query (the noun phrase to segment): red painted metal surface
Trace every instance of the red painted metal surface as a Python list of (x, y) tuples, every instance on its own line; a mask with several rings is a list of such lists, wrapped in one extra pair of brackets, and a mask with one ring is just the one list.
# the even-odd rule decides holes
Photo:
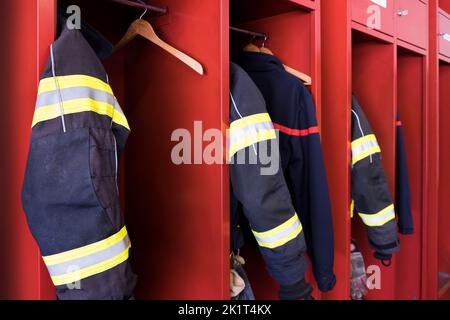
[(347, 0), (322, 1), (322, 71), (322, 85), (324, 89), (322, 93), (322, 142), (327, 170), (332, 208), (334, 232), (335, 252), (335, 273), (337, 277), (336, 287), (329, 293), (325, 295), (327, 299), (349, 299), (350, 293), (349, 285), (350, 269), (350, 215), (349, 211), (350, 199), (350, 121), (351, 85), (351, 61), (350, 4)]
[(44, 29), (51, 28), (53, 20), (49, 20), (36, 31), (38, 23), (47, 17), (45, 13), (53, 8), (53, 1), (4, 1), (0, 6), (1, 36), (4, 42), (0, 55), (0, 60), (2, 75), (0, 88), (2, 97), (2, 111), (1, 126), (2, 130), (0, 144), (4, 155), (0, 161), (3, 172), (1, 183), (1, 202), (3, 206), (0, 225), (1, 231), (1, 251), (7, 258), (2, 262), (1, 271), (4, 276), (0, 290), (0, 297), (7, 299), (30, 299), (49, 298), (47, 292), (41, 285), (41, 258), (37, 247), (29, 232), (21, 205), (20, 194), (27, 156), (31, 126), (31, 121), (33, 114), (42, 54), (40, 45), (49, 40), (48, 34)]
[(426, 98), (427, 104), (425, 109), (427, 118), (425, 127), (426, 137), (425, 155), (426, 173), (428, 176), (424, 184), (424, 213), (427, 218), (423, 221), (422, 260), (422, 299), (437, 299), (438, 246), (438, 219), (439, 209), (438, 200), (440, 173), (439, 164), (439, 98), (438, 94), (439, 90), (438, 57), (437, 22), (438, 1), (429, 1), (429, 20), (430, 24), (429, 29), (429, 44), (428, 67), (426, 74), (426, 78), (428, 81), (428, 95)]
[[(447, 13), (443, 11), (440, 11), (438, 15), (438, 20), (439, 28), (438, 26), (439, 33), (438, 31), (439, 39), (439, 53), (449, 58), (450, 58), (450, 41), (448, 40), (450, 36), (450, 14)], [(446, 38), (443, 37), (446, 36)]]
[(450, 13), (450, 1), (448, 0), (438, 0), (435, 2), (438, 2), (438, 6), (442, 9), (445, 10), (445, 11)]
[[(398, 38), (414, 45), (416, 45), (422, 48), (427, 48), (428, 44), (427, 40), (428, 36), (428, 5), (419, 0), (397, 0), (396, 17)], [(407, 10), (407, 15), (401, 16), (397, 14), (402, 10)]]
[(394, 1), (386, 1), (386, 8), (376, 4), (371, 0), (350, 0), (351, 4), (352, 18), (353, 21), (357, 22), (365, 28), (369, 30), (373, 30), (373, 27), (367, 27), (372, 26), (374, 22), (379, 21), (379, 28), (375, 28), (375, 30), (378, 30), (383, 33), (390, 35), (394, 35), (394, 12), (395, 8)]
[(425, 132), (424, 127), (425, 123), (424, 110), (424, 73), (425, 57), (403, 50), (398, 53), (397, 64), (398, 87), (397, 92), (397, 105), (401, 119), (406, 145), (411, 196), (412, 213), (415, 231), (414, 235), (400, 236), (401, 249), (397, 256), (397, 261), (395, 279), (395, 298), (405, 300), (416, 300), (421, 298), (421, 269), (422, 250), (421, 246), (423, 235), (422, 221), (426, 218), (423, 211), (424, 178), (424, 148)]

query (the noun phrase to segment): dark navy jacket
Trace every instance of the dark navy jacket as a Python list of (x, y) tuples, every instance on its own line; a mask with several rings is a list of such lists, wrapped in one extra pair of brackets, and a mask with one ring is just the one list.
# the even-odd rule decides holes
[(398, 222), (399, 232), (402, 234), (413, 234), (414, 232), (413, 222), (411, 208), (411, 198), (409, 182), (407, 160), (406, 149), (402, 125), (399, 115), (397, 115), (397, 121), (396, 125), (397, 131), (396, 164), (397, 179), (396, 182), (396, 203), (398, 218)]
[(250, 76), (264, 96), (267, 108), (275, 127), (280, 133), (280, 152), (283, 171), (291, 196), (295, 208), (300, 217), (304, 230), (309, 255), (312, 261), (314, 274), (320, 290), (325, 291), (332, 289), (335, 283), (335, 277), (333, 273), (334, 250), (332, 221), (326, 174), (321, 147), (315, 107), (311, 95), (301, 81), (285, 71), (283, 66), (278, 58), (264, 53), (242, 52), (236, 61)]
[[(262, 169), (266, 166), (259, 155), (266, 154), (279, 158), (276, 134), (270, 117), (266, 109), (264, 99), (258, 89), (244, 70), (235, 64), (231, 63), (230, 70), (230, 121), (228, 155), (230, 162), (231, 196), (231, 245), (233, 250), (239, 249), (242, 245), (242, 241), (238, 237), (240, 233), (238, 223), (244, 227), (243, 221), (237, 221), (239, 212), (243, 213), (248, 221), (252, 232), (271, 275), (282, 287), (295, 285), (303, 281), (307, 263), (305, 256), (306, 248), (304, 234), (301, 223), (293, 205), (279, 161), (272, 163), (276, 167), (272, 172), (264, 174)], [(254, 155), (255, 161), (249, 161)], [(301, 294), (300, 289), (296, 294)]]

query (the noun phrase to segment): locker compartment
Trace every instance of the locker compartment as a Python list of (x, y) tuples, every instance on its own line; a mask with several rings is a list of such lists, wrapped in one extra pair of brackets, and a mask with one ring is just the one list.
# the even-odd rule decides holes
[[(131, 240), (130, 261), (138, 279), (135, 295), (137, 299), (222, 299), (228, 297), (229, 270), (224, 258), (229, 255), (227, 226), (228, 214), (228, 173), (225, 165), (208, 165), (203, 161), (195, 165), (175, 165), (171, 159), (171, 151), (176, 143), (171, 141), (171, 135), (175, 129), (187, 129), (201, 146), (207, 145), (202, 140), (203, 132), (199, 132), (200, 136), (194, 136), (194, 121), (202, 121), (203, 130), (211, 128), (221, 129), (227, 121), (228, 112), (222, 112), (229, 99), (222, 99), (221, 91), (228, 91), (228, 52), (225, 40), (219, 34), (226, 12), (220, 2), (164, 0), (158, 3), (169, 7), (170, 14), (160, 16), (149, 11), (144, 18), (151, 22), (160, 38), (202, 63), (207, 73), (202, 77), (178, 60), (144, 38), (138, 37), (104, 61), (113, 90), (130, 123), (131, 133), (121, 161), (120, 193), (126, 224)], [(142, 14), (143, 10), (127, 7), (108, 1), (94, 2), (85, 0), (75, 1), (60, 0), (63, 6), (75, 4), (81, 6), (82, 18), (103, 34), (111, 43), (116, 44), (126, 32), (130, 24)], [(47, 279), (43, 279), (41, 287), (52, 287)]]
[[(357, 31), (352, 32), (352, 90), (364, 111), (381, 148), (383, 165), (389, 184), (389, 190), (394, 196), (395, 186), (395, 90), (395, 74), (394, 70), (395, 56), (395, 50), (394, 45), (383, 42)], [(395, 254), (390, 267), (386, 267), (373, 256), (374, 252), (369, 246), (366, 228), (358, 215), (354, 215), (351, 226), (351, 237), (357, 241), (364, 258), (366, 269), (371, 265), (379, 271), (382, 288), (371, 290), (365, 298), (370, 299), (394, 299), (395, 281)]]
[(378, 30), (386, 34), (390, 35), (394, 35), (394, 0), (351, 0), (351, 10), (352, 20), (370, 29)]
[[(311, 10), (303, 5), (306, 1), (289, 1), (267, 0), (262, 1), (256, 0), (245, 1), (234, 0), (230, 2), (230, 25), (248, 30), (267, 34), (268, 38), (265, 44), (284, 64), (310, 76), (312, 80), (311, 89), (318, 113), (320, 113), (320, 104), (319, 89), (320, 85), (319, 70), (320, 57), (318, 47), (319, 35), (317, 11)], [(257, 299), (278, 299), (278, 286), (265, 269), (265, 265), (256, 245), (251, 237), (246, 242), (241, 254), (246, 260), (245, 268)], [(252, 40), (252, 36), (234, 32), (230, 32), (230, 50), (232, 59), (247, 44)], [(319, 291), (315, 285), (311, 272), (311, 265), (306, 278), (314, 287), (314, 297), (320, 298)], [(262, 39), (256, 39), (252, 42), (258, 46), (262, 46)], [(317, 7), (320, 1), (314, 1)]]
[(439, 53), (449, 58), (450, 58), (450, 18), (449, 14), (442, 10), (438, 13), (438, 19), (439, 27), (438, 25), (439, 36)]
[(428, 36), (428, 6), (424, 1), (418, 0), (398, 0), (395, 14), (397, 22), (398, 38), (404, 41), (425, 49), (429, 46), (427, 42)]
[(424, 57), (405, 50), (399, 49), (397, 59), (397, 107), (401, 120), (405, 142), (411, 198), (412, 217), (414, 224), (414, 235), (400, 235), (400, 251), (397, 255), (397, 261), (395, 278), (396, 284), (395, 299), (416, 300), (421, 298), (421, 263), (422, 251), (421, 247), (423, 212), (423, 184), (424, 130), (424, 79), (426, 62)]
[(447, 209), (450, 205), (450, 169), (448, 164), (450, 163), (450, 150), (448, 142), (448, 137), (450, 137), (450, 92), (447, 85), (450, 83), (450, 64), (441, 62), (439, 66), (439, 77), (440, 85), (439, 89), (440, 125), (440, 146), (439, 151), (440, 173), (439, 208), (438, 222), (439, 226), (438, 231), (438, 275), (439, 279), (438, 298), (446, 300), (450, 299), (450, 234), (447, 230), (450, 223), (450, 215)]

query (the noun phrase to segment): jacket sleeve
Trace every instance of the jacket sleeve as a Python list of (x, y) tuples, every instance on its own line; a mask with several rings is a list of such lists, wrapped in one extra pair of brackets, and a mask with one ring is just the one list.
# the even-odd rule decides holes
[[(286, 183), (280, 167), (279, 150), (277, 145), (276, 134), (269, 116), (265, 108), (265, 101), (256, 86), (242, 69), (232, 63), (231, 70), (230, 121), (228, 155), (230, 162), (230, 172), (232, 188), (235, 196), (243, 206), (243, 211), (247, 218), (265, 261), (270, 274), (283, 286), (296, 284), (303, 280), (307, 264), (304, 254), (306, 250), (302, 227), (297, 214), (294, 209)], [(266, 161), (269, 155), (270, 161)]]
[(325, 292), (330, 290), (334, 287), (336, 280), (333, 269), (334, 259), (334, 245), (333, 228), (328, 186), (318, 126), (316, 118), (316, 112), (312, 97), (304, 85), (298, 90), (297, 102), (300, 107), (296, 119), (296, 130), (290, 132), (289, 137), (291, 145), (291, 154), (289, 164), (289, 172), (292, 188), (300, 194), (300, 198), (295, 200), (299, 202), (294, 204), (298, 209), (301, 221), (305, 228), (305, 237), (309, 256), (312, 262), (314, 275), (320, 291)]
[(411, 198), (409, 182), (407, 160), (406, 153), (406, 149), (402, 125), (399, 116), (397, 115), (396, 129), (397, 135), (396, 160), (396, 170), (397, 174), (396, 189), (396, 204), (398, 216), (398, 222), (399, 232), (402, 234), (413, 234), (414, 232), (411, 205)]
[(381, 151), (376, 138), (371, 129), (367, 119), (355, 98), (353, 98), (352, 109), (352, 141), (351, 145), (352, 157), (352, 198), (354, 202), (354, 208), (366, 226), (370, 245), (375, 251), (375, 257), (381, 260), (390, 260), (392, 254), (399, 250), (399, 245), (395, 215), (395, 210), (389, 190), (387, 181), (381, 160)]

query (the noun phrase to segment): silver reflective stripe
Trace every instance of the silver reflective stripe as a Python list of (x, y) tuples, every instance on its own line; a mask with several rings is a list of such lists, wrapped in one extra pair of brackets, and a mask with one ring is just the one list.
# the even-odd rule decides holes
[(130, 244), (130, 241), (128, 235), (126, 237), (117, 243), (110, 247), (105, 249), (86, 256), (62, 263), (53, 265), (47, 265), (50, 275), (53, 276), (63, 275), (68, 273), (73, 272), (74, 268), (81, 269), (92, 266), (107, 260), (113, 258), (121, 253), (127, 249)]
[(275, 243), (282, 240), (296, 231), (300, 225), (300, 220), (296, 219), (294, 223), (285, 229), (273, 235), (265, 236), (259, 236), (255, 234), (255, 238), (258, 240), (256, 241), (267, 244)]
[(274, 130), (272, 123), (273, 122), (264, 122), (260, 123), (257, 123), (251, 124), (247, 126), (236, 130), (232, 130), (230, 133), (230, 140), (229, 142), (230, 146), (248, 137), (253, 135), (258, 132), (261, 132), (269, 130)]
[[(71, 87), (60, 90), (61, 96), (63, 101), (68, 101), (78, 99), (88, 98), (97, 101), (107, 103), (111, 105), (118, 111), (123, 114), (123, 112), (116, 98), (111, 94), (107, 92), (100, 90), (87, 87)], [(35, 108), (36, 110), (42, 107), (59, 103), (60, 97), (57, 91), (48, 91), (40, 94), (37, 98), (36, 106)]]
[(352, 156), (355, 157), (362, 153), (370, 150), (375, 147), (379, 147), (379, 146), (375, 138), (368, 140), (361, 144), (357, 146), (353, 146), (352, 149)]

